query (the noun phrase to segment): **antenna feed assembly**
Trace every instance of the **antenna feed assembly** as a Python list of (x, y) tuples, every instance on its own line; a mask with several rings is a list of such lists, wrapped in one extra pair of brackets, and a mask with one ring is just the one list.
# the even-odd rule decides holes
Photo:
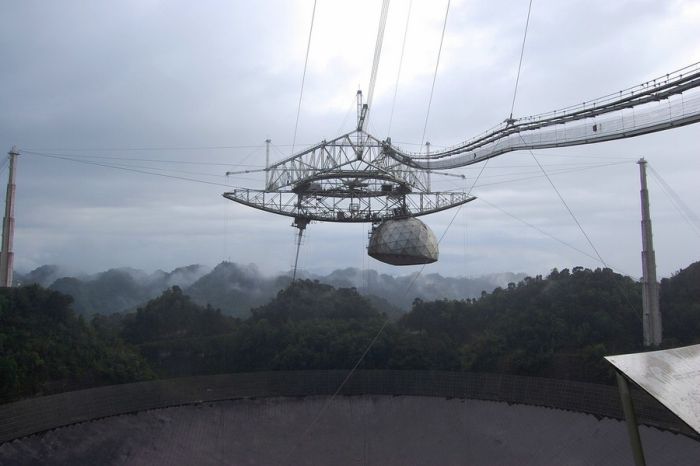
[(267, 170), (266, 190), (239, 189), (223, 194), (227, 199), (265, 211), (295, 218), (293, 225), (301, 230), (311, 221), (346, 223), (370, 223), (374, 224), (368, 254), (378, 260), (394, 265), (408, 265), (434, 262), (438, 259), (437, 242), (427, 226), (415, 218), (454, 207), (476, 199), (464, 192), (430, 192), (427, 171), (404, 163), (397, 158), (389, 140), (383, 142), (362, 130), (356, 130), (329, 141), (324, 141), (317, 145), (270, 166)]

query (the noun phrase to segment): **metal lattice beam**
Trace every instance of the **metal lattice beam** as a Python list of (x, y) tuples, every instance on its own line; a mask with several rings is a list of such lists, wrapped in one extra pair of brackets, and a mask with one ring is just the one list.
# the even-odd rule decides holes
[(419, 191), (427, 191), (427, 175), (425, 171), (410, 166), (398, 161), (386, 152), (386, 143), (361, 130), (357, 130), (338, 137), (332, 140), (323, 142), (272, 165), (268, 169), (267, 191), (275, 191), (318, 179), (326, 179), (330, 177), (349, 178), (368, 173), (398, 182)]
[(370, 222), (375, 223), (388, 218), (415, 217), (442, 211), (472, 201), (475, 197), (462, 192), (443, 192), (399, 194), (390, 194), (378, 192), (365, 193), (361, 196), (353, 196), (349, 191), (345, 197), (336, 194), (326, 195), (322, 192), (298, 194), (291, 192), (272, 192), (248, 189), (241, 189), (222, 194), (228, 199), (260, 210), (291, 217), (318, 221), (351, 223)]

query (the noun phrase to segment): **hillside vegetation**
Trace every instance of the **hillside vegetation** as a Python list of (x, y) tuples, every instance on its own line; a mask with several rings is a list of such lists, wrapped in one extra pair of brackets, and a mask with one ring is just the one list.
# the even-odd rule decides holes
[(108, 338), (96, 331), (94, 327), (76, 315), (70, 307), (71, 298), (58, 292), (43, 289), (35, 285), (21, 288), (0, 289), (0, 399), (5, 401), (28, 395), (62, 391), (90, 386), (112, 384), (152, 378), (154, 374), (146, 362), (136, 349), (126, 344), (119, 338)]
[[(89, 323), (74, 314), (67, 296), (35, 286), (2, 290), (0, 297), (0, 395), (4, 400), (65, 389), (162, 377), (265, 370), (346, 369), (353, 367), (379, 330), (383, 329), (359, 367), (367, 369), (418, 369), (499, 372), (610, 383), (612, 374), (602, 355), (642, 351), (641, 284), (607, 269), (590, 270), (578, 267), (523, 280), (472, 299), (427, 301), (415, 300), (410, 311), (397, 319), (352, 288), (339, 288), (306, 279), (278, 292), (272, 300), (253, 309), (248, 319), (233, 318), (212, 307), (197, 304), (178, 287), (172, 287), (131, 314), (96, 315)], [(700, 262), (661, 282), (661, 305), (665, 327), (663, 347), (700, 343)]]

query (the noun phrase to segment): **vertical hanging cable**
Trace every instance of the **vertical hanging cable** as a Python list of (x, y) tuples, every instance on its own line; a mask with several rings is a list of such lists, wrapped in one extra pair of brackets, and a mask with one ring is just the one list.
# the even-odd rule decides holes
[[(298, 442), (292, 447), (287, 456), (287, 460), (292, 455), (300, 443), (309, 433), (319, 420), (329, 405), (337, 396), (350, 379), (384, 331), (392, 318), (387, 317), (359, 358), (343, 380), (331, 396), (326, 401), (321, 409), (300, 436)], [(438, 246), (442, 242), (453, 223), (464, 205), (462, 203), (456, 210), (452, 218), (440, 237), (437, 241)], [(419, 270), (413, 277), (405, 289), (404, 294), (408, 293), (424, 271), (426, 264), (423, 264)], [(478, 174), (469, 190), (471, 192), (486, 168), (487, 163), (485, 163)]]
[(370, 113), (372, 106), (373, 96), (376, 83), (376, 80), (383, 42), (384, 33), (387, 20), (389, 6), (390, 0), (383, 0), (375, 47), (374, 57), (369, 84), (367, 102), (367, 109), (362, 127), (363, 131), (368, 126)]
[(387, 133), (387, 136), (390, 136), (397, 94), (402, 67), (405, 49), (407, 35), (410, 19), (413, 0), (409, 0), (409, 4), (404, 33), (400, 57), (400, 60), (397, 75), (392, 103)]
[(302, 77), (300, 94), (298, 104), (295, 126), (294, 131), (292, 148), (291, 153), (294, 153), (294, 149), (297, 135), (298, 126), (303, 94), (309, 54), (315, 15), (317, 0), (314, 0), (311, 22), (308, 39), (305, 60), (303, 72)]
[(441, 54), (448, 16), (450, 5), (450, 0), (448, 0), (443, 25), (439, 48), (437, 56), (436, 64), (431, 89), (426, 115), (420, 146), (419, 145), (421, 151), (424, 144), (427, 127), (434, 90), (436, 79), (440, 61)]
[(512, 120), (513, 116), (514, 107), (517, 93), (523, 58), (524, 54), (524, 50), (525, 46), (529, 23), (530, 16), (532, 4), (532, 0), (530, 0), (528, 10), (525, 27), (520, 56), (515, 86), (513, 96), (509, 120)]
[(293, 269), (293, 273), (291, 282), (292, 286), (295, 283), (297, 274), (299, 255), (304, 230), (303, 228), (299, 228), (296, 244), (296, 251), (294, 264)]

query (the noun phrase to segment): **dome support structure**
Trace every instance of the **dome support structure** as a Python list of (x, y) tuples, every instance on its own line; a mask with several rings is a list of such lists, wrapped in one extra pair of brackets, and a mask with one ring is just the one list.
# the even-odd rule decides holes
[[(473, 201), (476, 197), (461, 191), (440, 192), (431, 190), (429, 172), (396, 159), (390, 150), (392, 140), (379, 140), (364, 130), (362, 123), (366, 105), (358, 104), (358, 125), (354, 131), (316, 145), (266, 167), (265, 185), (263, 190), (244, 188), (224, 193), (224, 197), (235, 202), (264, 211), (294, 218), (292, 226), (299, 230), (292, 280), (296, 279), (299, 251), (304, 230), (311, 221), (346, 223), (373, 223), (373, 231), (388, 230), (395, 231), (398, 226), (410, 227), (414, 242), (421, 238), (435, 237), (424, 223), (408, 219), (442, 211)], [(437, 243), (428, 247), (435, 252), (425, 256), (415, 255), (414, 259), (390, 257), (386, 262), (401, 266), (410, 263), (427, 263), (437, 261)], [(370, 256), (379, 258), (399, 254), (395, 253)], [(357, 101), (362, 103), (360, 91)]]

